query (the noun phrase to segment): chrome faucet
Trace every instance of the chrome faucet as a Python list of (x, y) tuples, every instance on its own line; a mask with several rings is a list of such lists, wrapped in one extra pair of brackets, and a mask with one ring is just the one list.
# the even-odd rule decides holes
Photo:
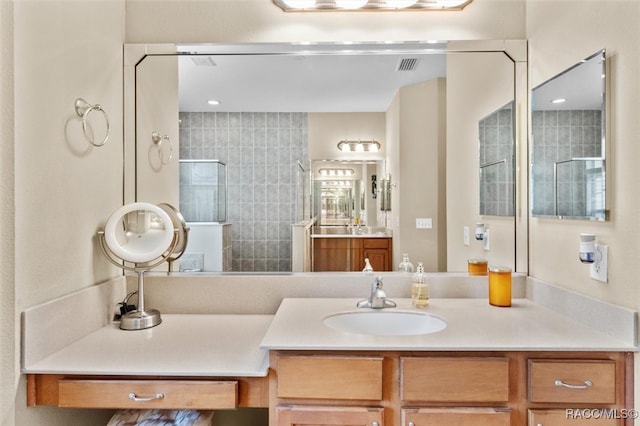
[(372, 283), (370, 298), (362, 300), (357, 303), (357, 308), (369, 308), (378, 309), (396, 307), (396, 303), (386, 298), (386, 294), (383, 289), (382, 277), (378, 275)]

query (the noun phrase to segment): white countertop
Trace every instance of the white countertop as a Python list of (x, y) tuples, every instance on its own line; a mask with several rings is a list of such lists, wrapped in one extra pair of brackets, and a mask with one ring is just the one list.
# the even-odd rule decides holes
[(215, 314), (195, 315), (176, 315), (162, 314), (162, 324), (149, 329), (133, 331), (120, 330), (117, 321), (105, 326), (43, 359), (23, 368), (23, 373), (62, 374), (194, 376), (232, 377), (265, 377), (268, 372), (268, 352), (258, 347), (272, 319), (273, 315), (219, 315)]
[(511, 308), (492, 307), (485, 298), (432, 299), (426, 310), (417, 310), (410, 307), (410, 299), (396, 299), (398, 307), (389, 309), (427, 312), (445, 319), (448, 325), (444, 330), (431, 334), (407, 336), (380, 336), (351, 334), (332, 329), (323, 324), (323, 319), (330, 315), (342, 312), (361, 311), (354, 307), (359, 299), (334, 299), (330, 298), (310, 299), (291, 298), (283, 300), (260, 346), (269, 350), (400, 350), (423, 351), (491, 351), (495, 350), (524, 351), (637, 351), (636, 347), (586, 326), (570, 318), (538, 305), (526, 299), (514, 299)]

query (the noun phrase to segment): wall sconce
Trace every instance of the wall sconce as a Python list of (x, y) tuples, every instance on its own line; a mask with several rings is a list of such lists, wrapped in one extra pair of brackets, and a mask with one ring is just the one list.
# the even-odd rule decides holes
[(369, 141), (365, 141), (357, 140), (358, 141), (350, 140), (342, 140), (337, 145), (339, 150), (343, 152), (378, 152), (381, 146), (380, 143), (374, 140)]
[(586, 234), (584, 233), (579, 235), (580, 239), (579, 258), (581, 262), (590, 265), (590, 278), (606, 283), (608, 280), (608, 247), (603, 245), (596, 244), (595, 241), (596, 238), (594, 234)]
[(294, 11), (298, 12), (301, 11), (358, 11), (385, 10), (389, 11), (400, 10), (425, 11), (430, 10), (461, 10), (474, 0), (272, 0), (276, 5), (287, 12)]

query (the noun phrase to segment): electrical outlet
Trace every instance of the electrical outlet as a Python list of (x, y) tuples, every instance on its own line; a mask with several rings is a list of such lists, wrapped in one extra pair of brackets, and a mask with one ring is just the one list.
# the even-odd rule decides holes
[(590, 265), (590, 277), (595, 280), (606, 283), (608, 282), (608, 246), (595, 244), (596, 250), (596, 261)]
[(463, 242), (465, 246), (469, 246), (470, 244), (470, 229), (468, 226), (464, 226), (463, 229)]

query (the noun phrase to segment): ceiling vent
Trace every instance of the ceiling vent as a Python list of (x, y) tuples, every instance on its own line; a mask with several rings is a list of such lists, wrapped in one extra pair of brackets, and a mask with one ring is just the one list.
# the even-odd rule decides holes
[(202, 55), (194, 55), (190, 57), (192, 58), (191, 59), (196, 66), (204, 66), (213, 67), (217, 65), (214, 61), (211, 56), (206, 55), (200, 56)]
[(396, 71), (414, 71), (419, 61), (419, 58), (402, 58), (399, 62)]

